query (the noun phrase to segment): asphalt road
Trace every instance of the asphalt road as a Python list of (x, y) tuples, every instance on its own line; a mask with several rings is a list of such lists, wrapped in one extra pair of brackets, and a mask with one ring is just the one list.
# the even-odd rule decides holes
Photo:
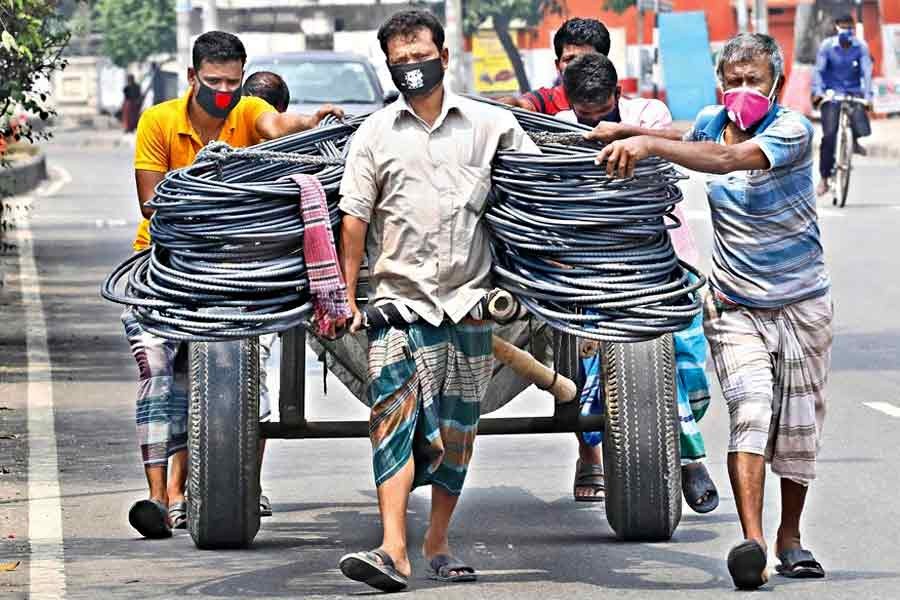
[[(62, 590), (68, 598), (326, 598), (371, 594), (369, 588), (343, 579), (335, 565), (344, 552), (375, 547), (380, 541), (367, 440), (270, 441), (263, 486), (275, 508), (249, 551), (197, 551), (185, 531), (161, 542), (138, 539), (125, 518), (129, 505), (146, 493), (133, 424), (136, 372), (118, 318), (121, 309), (100, 299), (97, 286), (113, 265), (128, 255), (136, 219), (129, 147), (81, 146), (82, 138), (68, 137), (49, 147), (49, 161), (57, 182), (16, 209), (32, 218), (0, 239), (0, 594), (4, 598), (50, 597)], [(418, 598), (571, 598), (612, 596), (619, 598), (720, 598), (733, 593), (723, 556), (741, 535), (724, 465), (728, 418), (716, 387), (711, 408), (702, 424), (711, 456), (708, 463), (723, 498), (718, 511), (701, 517), (688, 509), (672, 541), (658, 544), (619, 543), (606, 523), (603, 507), (573, 503), (570, 495), (576, 449), (571, 435), (481, 437), (455, 523), (454, 550), (481, 571), (478, 583), (445, 587), (427, 580), (418, 550), (427, 520), (427, 492), (415, 492), (410, 509), (410, 544), (415, 575), (408, 595)], [(822, 206), (821, 219), (834, 286), (836, 333), (824, 448), (820, 460), (820, 479), (811, 490), (804, 540), (829, 571), (826, 581), (795, 582), (775, 577), (767, 588), (772, 597), (900, 599), (900, 576), (897, 450), (900, 442), (900, 284), (897, 275), (900, 264), (900, 171), (895, 163), (860, 160), (846, 210)], [(332, 380), (323, 398), (320, 368), (307, 365), (314, 418), (366, 418), (366, 411)], [(688, 214), (706, 255), (711, 244), (707, 210), (696, 182), (688, 182)], [(505, 415), (550, 414), (550, 400), (535, 391), (524, 395), (502, 410)], [(773, 537), (777, 523), (777, 480), (768, 478), (766, 530)]]

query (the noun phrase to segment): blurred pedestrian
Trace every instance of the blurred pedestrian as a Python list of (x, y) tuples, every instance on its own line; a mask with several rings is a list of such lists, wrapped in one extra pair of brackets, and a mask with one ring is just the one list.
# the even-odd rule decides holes
[(124, 98), (121, 111), (121, 119), (123, 130), (127, 133), (134, 132), (137, 126), (141, 109), (143, 97), (140, 86), (136, 81), (134, 75), (129, 74), (126, 81), (126, 85), (123, 89)]
[[(855, 23), (853, 17), (847, 14), (835, 19), (836, 34), (824, 40), (818, 52), (813, 83), (813, 105), (819, 107), (823, 132), (819, 161), (820, 181), (816, 190), (818, 195), (826, 195), (834, 166), (841, 104), (829, 98), (829, 93), (863, 98), (870, 106), (873, 98), (872, 76), (873, 62), (866, 42), (855, 36)], [(854, 105), (851, 111), (851, 125), (854, 153), (865, 155), (867, 151), (859, 144), (858, 139), (869, 135), (872, 130), (864, 107)]]

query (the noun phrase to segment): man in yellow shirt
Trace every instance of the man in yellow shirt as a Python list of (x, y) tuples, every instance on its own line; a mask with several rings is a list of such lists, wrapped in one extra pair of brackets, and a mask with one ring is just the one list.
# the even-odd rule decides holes
[[(313, 116), (279, 113), (261, 98), (242, 95), (241, 85), (246, 57), (244, 46), (236, 36), (219, 30), (200, 35), (193, 46), (192, 67), (187, 70), (190, 88), (184, 96), (157, 105), (142, 114), (136, 133), (135, 171), (138, 199), (143, 218), (133, 248), (141, 251), (150, 245), (149, 220), (153, 212), (145, 203), (153, 197), (155, 188), (168, 171), (190, 165), (202, 147), (215, 139), (236, 147), (243, 147), (315, 127), (326, 115), (344, 116), (339, 108), (325, 105)], [(187, 398), (181, 377), (176, 375), (176, 357), (184, 354), (185, 344), (160, 338), (144, 331), (129, 309), (122, 315), (126, 333), (140, 373), (136, 413), (139, 440), (149, 489), (149, 499), (136, 502), (129, 512), (129, 522), (145, 537), (169, 537), (173, 528), (186, 528), (185, 484), (187, 473)]]

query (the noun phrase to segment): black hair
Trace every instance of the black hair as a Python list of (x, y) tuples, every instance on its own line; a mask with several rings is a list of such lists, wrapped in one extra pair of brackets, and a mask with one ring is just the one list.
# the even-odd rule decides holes
[(561, 58), (565, 45), (572, 45), (580, 46), (587, 45), (592, 46), (599, 54), (608, 55), (611, 46), (610, 35), (608, 30), (604, 24), (596, 19), (573, 18), (564, 22), (554, 36), (553, 42), (557, 60)]
[(570, 104), (579, 103), (591, 103), (602, 104), (608, 101), (615, 92), (618, 81), (617, 72), (612, 62), (605, 56), (598, 54), (586, 54), (578, 57), (569, 64), (563, 73), (562, 79), (565, 91)]
[(427, 10), (411, 9), (396, 13), (383, 23), (376, 34), (381, 47), (386, 57), (388, 53), (388, 40), (398, 35), (406, 37), (414, 36), (418, 30), (425, 28), (430, 30), (433, 41), (439, 50), (443, 50), (445, 37), (444, 28), (435, 16)]
[(835, 24), (844, 23), (855, 24), (855, 20), (851, 14), (848, 13), (838, 14), (834, 21)]
[(194, 70), (199, 71), (203, 61), (215, 63), (221, 63), (233, 61), (240, 61), (243, 65), (246, 61), (247, 56), (244, 46), (238, 37), (230, 33), (219, 31), (209, 31), (199, 36), (194, 43), (192, 53), (192, 61)]
[(259, 71), (252, 74), (246, 78), (243, 88), (245, 96), (253, 96), (258, 97), (266, 101), (280, 112), (284, 112), (288, 107), (290, 100), (290, 92), (288, 87), (282, 77), (275, 73), (267, 71)]

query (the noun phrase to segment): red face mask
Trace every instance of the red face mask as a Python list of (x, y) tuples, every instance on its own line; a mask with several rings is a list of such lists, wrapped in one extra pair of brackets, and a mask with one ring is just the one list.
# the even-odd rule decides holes
[(242, 86), (231, 92), (223, 92), (214, 90), (197, 77), (196, 80), (198, 88), (197, 95), (197, 103), (211, 116), (217, 118), (224, 119), (238, 103), (242, 95)]

